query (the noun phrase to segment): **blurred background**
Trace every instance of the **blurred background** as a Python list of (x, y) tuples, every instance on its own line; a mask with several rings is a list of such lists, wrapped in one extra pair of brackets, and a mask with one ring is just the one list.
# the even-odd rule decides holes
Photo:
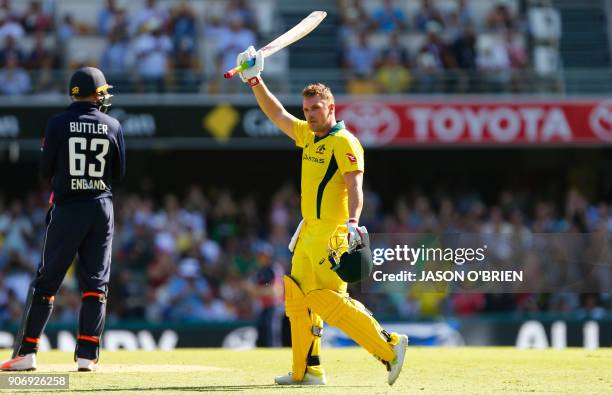
[[(612, 87), (611, 42), (612, 0), (313, 0), (306, 2), (283, 0), (88, 0), (0, 0), (0, 347), (11, 347), (14, 330), (21, 316), (29, 282), (39, 262), (49, 190), (36, 178), (39, 146), (47, 119), (69, 104), (67, 81), (74, 69), (88, 64), (101, 68), (115, 89), (112, 114), (123, 123), (128, 153), (128, 178), (115, 188), (116, 229), (106, 331), (107, 347), (139, 348), (201, 346), (247, 347), (288, 345), (287, 321), (283, 318), (282, 276), (290, 270), (289, 240), (300, 219), (299, 200), (300, 152), (261, 114), (247, 87), (238, 80), (223, 81), (222, 72), (234, 66), (236, 55), (250, 45), (260, 48), (314, 10), (326, 10), (329, 17), (308, 37), (266, 60), (264, 79), (292, 113), (301, 117), (301, 88), (316, 80), (329, 84), (336, 96), (339, 114), (366, 146), (365, 206), (361, 221), (373, 233), (486, 233), (507, 240), (536, 233), (610, 233), (612, 229), (612, 103), (607, 100)], [(492, 294), (424, 293), (407, 285), (405, 294), (361, 293), (358, 285), (350, 291), (391, 328), (407, 332), (416, 345), (516, 345), (521, 347), (612, 346), (612, 274), (602, 269), (599, 288), (609, 292)], [(77, 281), (70, 272), (57, 298), (45, 345), (70, 349), (80, 302)], [(350, 344), (341, 333), (329, 329), (324, 340), (333, 345)], [(542, 263), (545, 270), (555, 270), (555, 257)], [(609, 269), (610, 261), (596, 262)]]

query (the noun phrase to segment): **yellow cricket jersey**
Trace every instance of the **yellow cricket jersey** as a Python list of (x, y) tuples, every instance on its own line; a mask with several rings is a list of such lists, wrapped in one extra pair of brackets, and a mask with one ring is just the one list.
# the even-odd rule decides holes
[(364, 158), (363, 149), (357, 138), (346, 129), (343, 121), (338, 122), (325, 137), (319, 138), (311, 131), (306, 121), (297, 120), (293, 126), (296, 146), (303, 148), (302, 157), (301, 198), (301, 211), (304, 219), (318, 219), (335, 221), (342, 223), (348, 219), (348, 193), (343, 177), (345, 173), (359, 170), (364, 172)]

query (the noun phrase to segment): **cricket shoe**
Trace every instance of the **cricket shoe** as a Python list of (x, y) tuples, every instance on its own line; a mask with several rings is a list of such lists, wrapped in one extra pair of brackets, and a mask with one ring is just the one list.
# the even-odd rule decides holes
[(297, 381), (293, 379), (291, 372), (286, 375), (282, 376), (277, 376), (275, 379), (275, 383), (281, 385), (326, 385), (327, 381), (325, 375), (317, 375), (306, 372), (302, 381)]
[(4, 362), (0, 366), (0, 370), (5, 371), (31, 371), (36, 370), (36, 353), (30, 353), (25, 355), (19, 356)]
[(400, 373), (402, 369), (405, 357), (405, 355), (408, 343), (408, 337), (405, 335), (400, 335), (398, 343), (393, 347), (395, 354), (395, 359), (387, 363), (388, 369), (388, 384), (393, 385)]
[(77, 358), (77, 367), (79, 372), (89, 372), (96, 371), (98, 366), (97, 360), (93, 360), (82, 358)]

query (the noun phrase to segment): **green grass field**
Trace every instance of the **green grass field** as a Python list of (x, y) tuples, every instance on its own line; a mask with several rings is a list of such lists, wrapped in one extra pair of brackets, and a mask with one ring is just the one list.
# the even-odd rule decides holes
[[(108, 392), (115, 394), (143, 391), (150, 393), (184, 393), (195, 392), (228, 393), (265, 393), (294, 394), (311, 393), (334, 394), (463, 393), (533, 393), (612, 394), (612, 348), (590, 351), (579, 349), (557, 350), (519, 350), (512, 348), (428, 348), (410, 347), (403, 372), (393, 387), (386, 385), (386, 372), (381, 364), (359, 348), (325, 349), (323, 355), (328, 377), (328, 385), (324, 387), (278, 387), (273, 384), (273, 376), (290, 371), (290, 349), (235, 351), (216, 349), (193, 349), (168, 352), (102, 352), (100, 371), (93, 373), (76, 373), (71, 353), (49, 352), (40, 354), (38, 372), (70, 372), (70, 392)], [(8, 357), (9, 351), (4, 349), (3, 355)]]

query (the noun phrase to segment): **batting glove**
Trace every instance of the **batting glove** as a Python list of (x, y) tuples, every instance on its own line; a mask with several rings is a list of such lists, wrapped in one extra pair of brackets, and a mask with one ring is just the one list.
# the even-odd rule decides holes
[(346, 224), (347, 228), (348, 236), (348, 243), (350, 247), (353, 244), (363, 244), (363, 234), (368, 232), (364, 226), (359, 227), (357, 219), (353, 218), (349, 218)]
[(250, 46), (247, 50), (239, 54), (236, 61), (238, 66), (245, 62), (250, 60), (254, 58), (256, 60), (254, 65), (250, 68), (239, 73), (239, 75), (243, 82), (247, 83), (251, 79), (255, 77), (259, 77), (264, 68), (264, 59), (263, 55), (261, 51), (256, 51), (254, 47)]

